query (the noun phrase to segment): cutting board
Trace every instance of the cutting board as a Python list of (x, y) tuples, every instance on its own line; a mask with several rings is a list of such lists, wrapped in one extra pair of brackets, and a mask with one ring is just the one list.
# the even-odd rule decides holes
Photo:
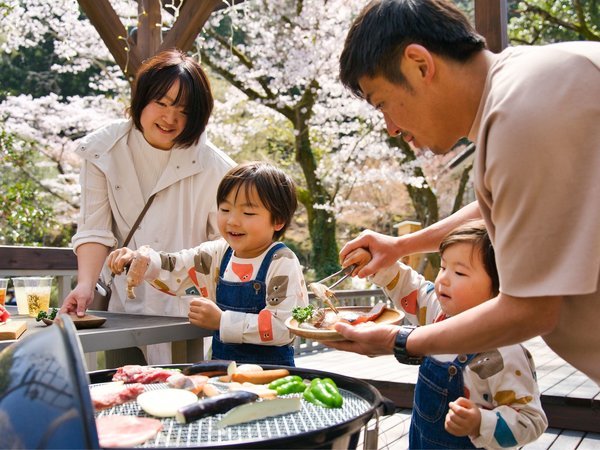
[(26, 331), (27, 327), (26, 321), (12, 320), (0, 326), (0, 340), (13, 340), (17, 339)]

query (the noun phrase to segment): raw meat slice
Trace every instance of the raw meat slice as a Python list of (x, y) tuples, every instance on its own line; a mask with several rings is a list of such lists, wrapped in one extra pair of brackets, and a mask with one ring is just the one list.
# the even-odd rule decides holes
[(116, 373), (113, 376), (112, 381), (122, 381), (126, 383), (141, 383), (145, 384), (166, 382), (169, 377), (175, 373), (178, 373), (179, 371), (171, 369), (156, 368), (137, 365), (127, 365), (117, 369)]
[(108, 415), (96, 418), (96, 425), (98, 433), (100, 447), (106, 448), (115, 447), (132, 447), (143, 443), (150, 439), (154, 438), (162, 429), (162, 423), (156, 419), (132, 416), (114, 415)]
[(144, 385), (140, 383), (125, 385), (121, 382), (116, 382), (92, 388), (90, 391), (94, 408), (98, 411), (116, 406), (135, 399), (145, 390)]

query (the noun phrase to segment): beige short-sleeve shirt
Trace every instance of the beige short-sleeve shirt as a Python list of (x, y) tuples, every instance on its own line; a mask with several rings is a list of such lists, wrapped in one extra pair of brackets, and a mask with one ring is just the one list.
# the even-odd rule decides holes
[(476, 195), (495, 247), (502, 292), (516, 297), (565, 296), (560, 325), (555, 332), (544, 338), (555, 351), (599, 381), (600, 377), (600, 333), (596, 332), (600, 321), (599, 275), (600, 271), (600, 43), (578, 42), (535, 47), (516, 47), (507, 49), (498, 56), (489, 73), (477, 118), (470, 136), (476, 136), (477, 152), (475, 167)]

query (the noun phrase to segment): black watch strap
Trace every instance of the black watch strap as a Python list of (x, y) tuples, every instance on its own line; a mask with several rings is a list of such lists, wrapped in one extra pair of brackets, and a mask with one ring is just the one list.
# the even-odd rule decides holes
[(401, 326), (395, 338), (394, 349), (394, 355), (398, 362), (403, 364), (414, 365), (418, 365), (422, 363), (423, 358), (419, 356), (412, 356), (407, 352), (406, 347), (408, 336), (418, 327), (411, 325), (405, 325)]

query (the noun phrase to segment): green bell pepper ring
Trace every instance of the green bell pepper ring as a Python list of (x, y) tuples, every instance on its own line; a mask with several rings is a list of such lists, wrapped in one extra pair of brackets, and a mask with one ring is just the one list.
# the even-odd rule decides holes
[(276, 391), (278, 395), (283, 395), (295, 393), (301, 393), (305, 391), (307, 387), (303, 381), (294, 380), (284, 384), (276, 387)]
[[(310, 385), (307, 389), (314, 398), (327, 408), (337, 408), (341, 407), (343, 403), (343, 399), (333, 381), (327, 382), (321, 379), (317, 378), (312, 380)], [(306, 397), (306, 390), (305, 392), (305, 399)]]
[(307, 387), (303, 394), (303, 398), (308, 402), (316, 405), (319, 406), (327, 408), (328, 406), (316, 398), (314, 394), (312, 392), (309, 387), (308, 389)]
[(298, 382), (303, 382), (303, 381), (301, 377), (297, 375), (288, 375), (288, 376), (272, 381), (268, 386), (269, 390), (270, 389), (276, 390), (277, 388), (278, 387), (293, 381)]

